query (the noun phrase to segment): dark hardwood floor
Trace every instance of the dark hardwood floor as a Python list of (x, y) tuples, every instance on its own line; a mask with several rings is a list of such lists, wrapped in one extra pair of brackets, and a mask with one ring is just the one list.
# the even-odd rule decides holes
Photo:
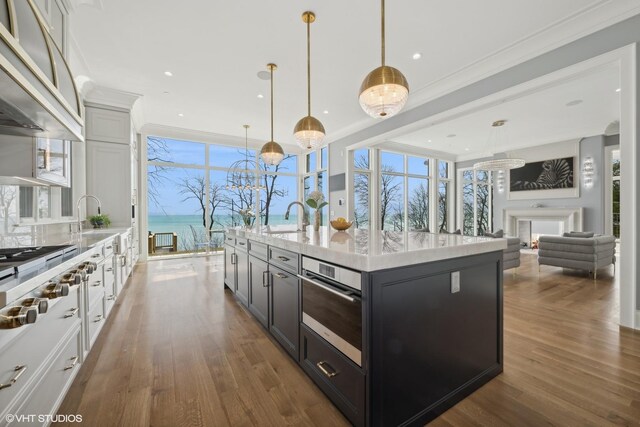
[[(59, 414), (82, 414), (85, 425), (124, 426), (314, 425), (321, 426), (348, 425), (343, 417), (285, 353), (222, 286), (222, 256), (155, 261), (139, 265), (59, 410)], [(523, 265), (514, 279), (510, 271), (505, 274), (504, 317), (505, 368), (502, 374), (434, 421), (435, 426), (537, 426), (544, 425), (575, 426), (640, 425), (640, 333), (618, 327), (618, 289), (611, 268), (600, 270), (596, 282), (583, 273), (544, 266), (539, 276), (534, 255), (522, 255)]]

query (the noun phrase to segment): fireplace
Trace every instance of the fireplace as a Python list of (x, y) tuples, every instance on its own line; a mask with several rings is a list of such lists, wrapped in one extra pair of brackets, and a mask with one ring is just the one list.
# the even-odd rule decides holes
[(524, 247), (530, 248), (533, 240), (536, 240), (537, 236), (544, 234), (560, 235), (566, 231), (583, 231), (583, 208), (549, 208), (541, 207), (539, 208), (529, 208), (505, 209), (503, 220), (506, 235), (520, 237)]
[(519, 237), (523, 248), (537, 249), (537, 243), (541, 235), (561, 236), (565, 231), (564, 226), (564, 222), (552, 219), (536, 220), (518, 220), (516, 236)]

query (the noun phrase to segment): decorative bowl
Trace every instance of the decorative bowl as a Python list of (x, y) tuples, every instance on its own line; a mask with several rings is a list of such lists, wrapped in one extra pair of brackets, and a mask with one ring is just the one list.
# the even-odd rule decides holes
[(340, 231), (344, 231), (348, 229), (352, 226), (353, 222), (352, 221), (340, 222), (339, 222), (335, 220), (331, 220), (330, 223), (332, 227), (336, 230)]

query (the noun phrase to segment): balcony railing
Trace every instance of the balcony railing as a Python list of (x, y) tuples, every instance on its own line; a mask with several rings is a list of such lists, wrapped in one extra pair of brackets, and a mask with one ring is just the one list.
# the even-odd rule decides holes
[(150, 233), (148, 239), (148, 248), (149, 254), (155, 254), (163, 252), (177, 252), (178, 248), (178, 237), (177, 233), (173, 232), (165, 232), (161, 233)]

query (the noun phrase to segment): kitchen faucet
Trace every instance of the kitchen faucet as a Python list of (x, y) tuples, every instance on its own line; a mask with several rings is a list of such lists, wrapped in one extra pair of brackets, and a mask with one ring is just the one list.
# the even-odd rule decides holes
[(99, 199), (95, 196), (91, 195), (84, 195), (79, 198), (77, 205), (78, 227), (78, 235), (81, 236), (82, 234), (82, 225), (80, 207), (81, 201), (86, 198), (91, 198), (95, 200), (97, 202), (98, 206), (97, 211), (99, 216), (101, 213), (101, 203)]
[(289, 219), (290, 210), (292, 206), (297, 204), (298, 205), (302, 208), (303, 213), (302, 224), (302, 231), (306, 232), (306, 228), (309, 224), (309, 217), (304, 205), (301, 202), (297, 201), (292, 201), (288, 206), (284, 217), (285, 221)]

